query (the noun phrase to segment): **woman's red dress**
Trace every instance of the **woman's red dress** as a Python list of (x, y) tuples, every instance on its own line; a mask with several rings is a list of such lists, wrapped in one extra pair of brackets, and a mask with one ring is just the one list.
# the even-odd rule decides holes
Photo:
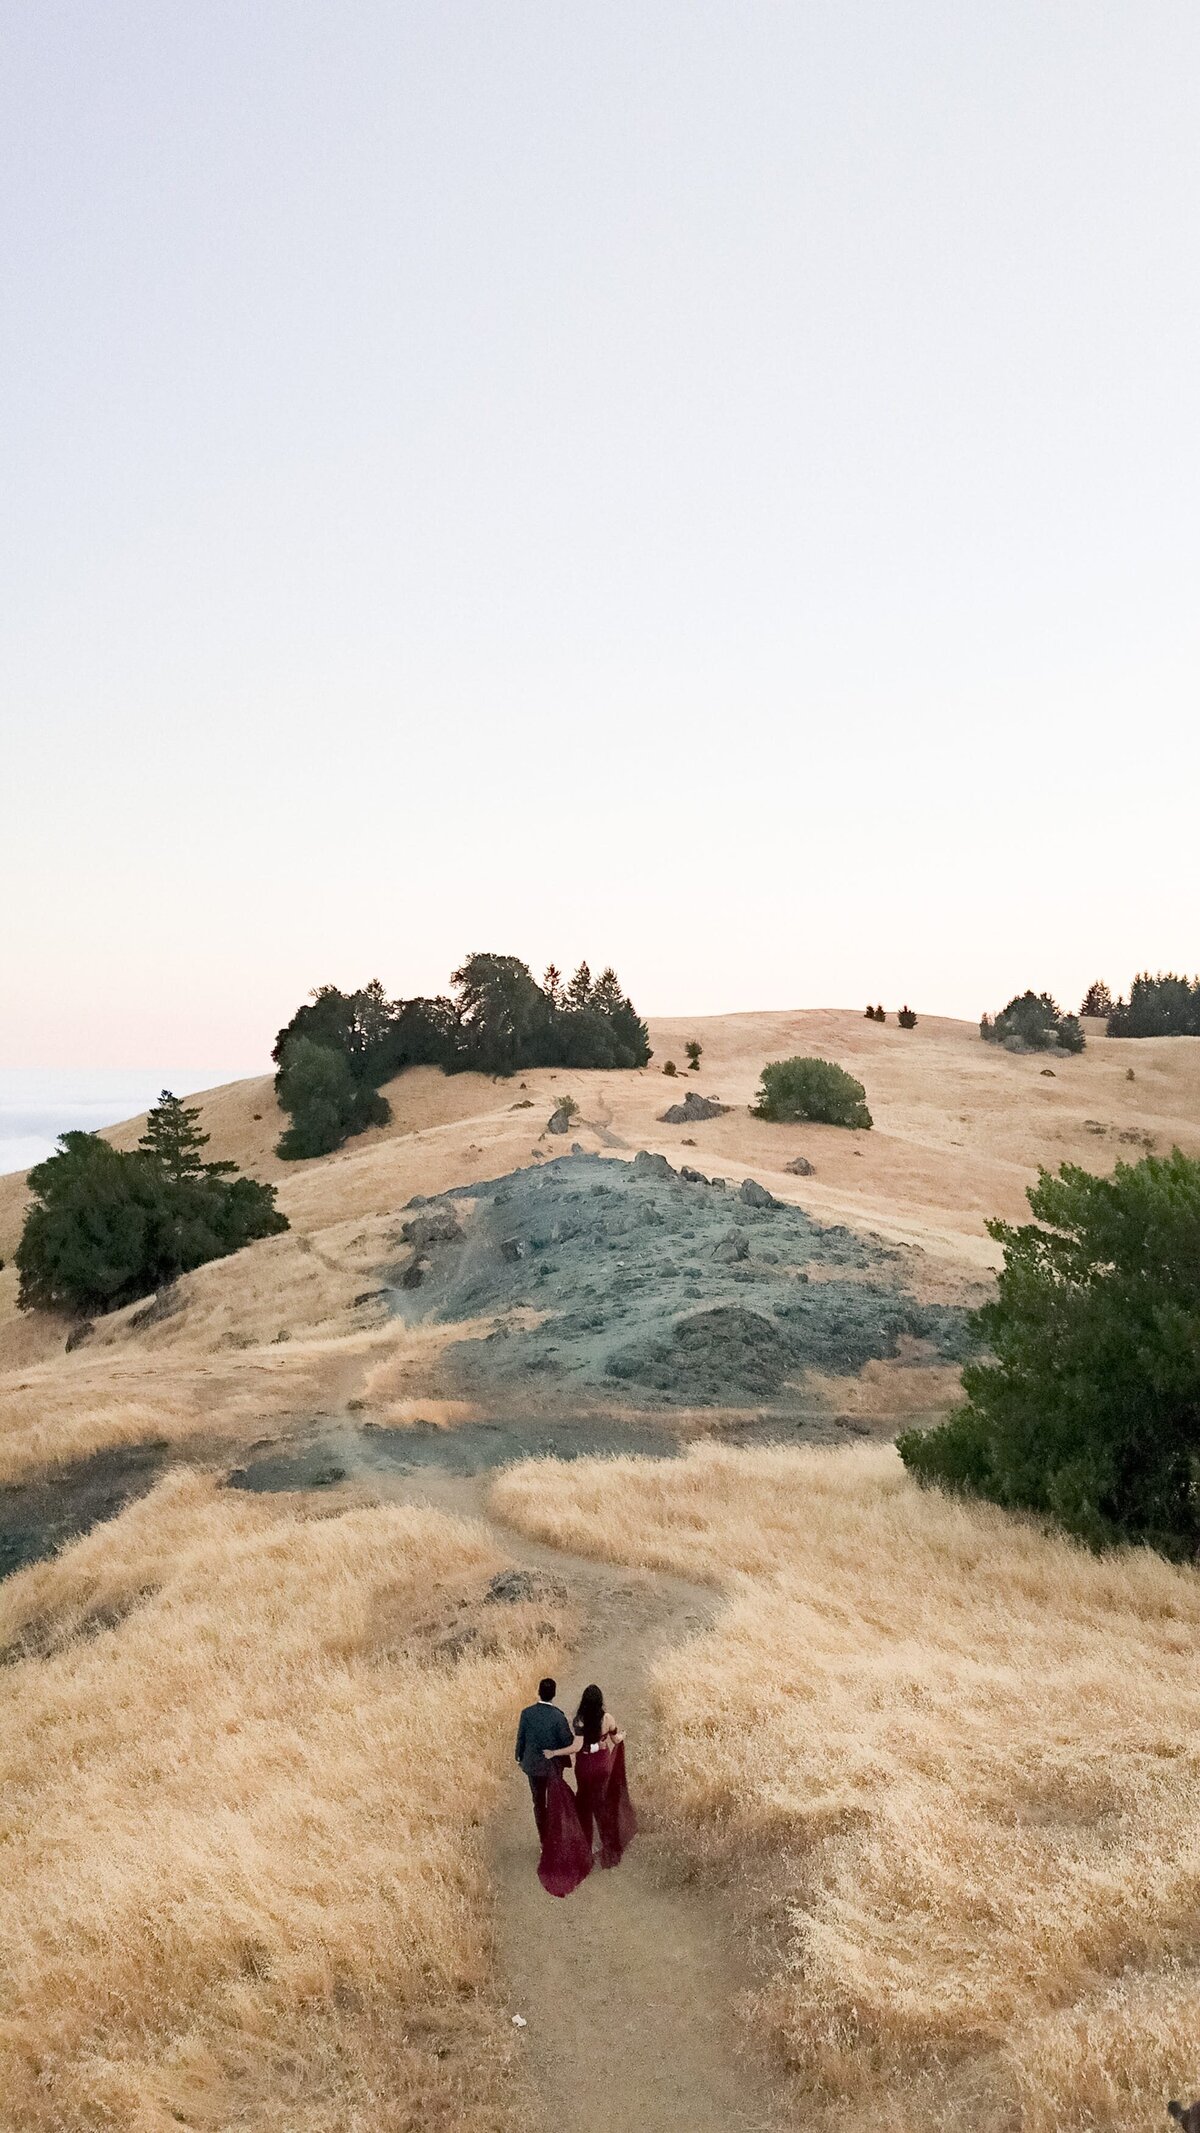
[(627, 1786), (624, 1745), (604, 1742), (593, 1748), (584, 1747), (575, 1759), (578, 1816), (590, 1848), (594, 1830), (600, 1835), (600, 1864), (608, 1869), (618, 1865), (628, 1844), (636, 1833), (637, 1822)]
[(554, 1896), (565, 1897), (577, 1887), (592, 1869), (592, 1843), (581, 1824), (576, 1798), (559, 1768), (555, 1766), (546, 1794), (546, 1829), (537, 1871), (543, 1887)]

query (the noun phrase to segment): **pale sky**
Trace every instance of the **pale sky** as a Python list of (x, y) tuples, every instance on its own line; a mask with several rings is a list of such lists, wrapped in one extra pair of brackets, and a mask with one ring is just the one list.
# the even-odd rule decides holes
[(604, 6), (473, 0), (7, 0), (0, 8), (0, 598), (3, 602), (2, 1065), (263, 1064), (275, 1027), (318, 981), (436, 991), (468, 949), (615, 965), (643, 1013), (898, 1002), (973, 1017), (1031, 983), (1075, 1004), (1089, 978), (1200, 964), (1197, 693), (1200, 611), (1200, 13), (1193, 0), (640, 0)]

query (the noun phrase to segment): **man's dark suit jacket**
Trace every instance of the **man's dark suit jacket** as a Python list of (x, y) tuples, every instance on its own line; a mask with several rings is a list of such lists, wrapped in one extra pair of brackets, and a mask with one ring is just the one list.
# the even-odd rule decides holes
[(521, 1711), (514, 1756), (527, 1777), (547, 1778), (553, 1766), (545, 1758), (544, 1750), (567, 1747), (572, 1741), (573, 1735), (563, 1712), (553, 1704), (538, 1702)]

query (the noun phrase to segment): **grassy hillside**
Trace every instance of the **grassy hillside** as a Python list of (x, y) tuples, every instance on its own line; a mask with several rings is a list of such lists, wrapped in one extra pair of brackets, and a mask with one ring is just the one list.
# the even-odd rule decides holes
[(730, 1601), (713, 1628), (663, 1656), (655, 1678), (654, 1805), (700, 1869), (734, 1884), (767, 1968), (765, 1988), (749, 2015), (806, 2087), (806, 2121), (865, 2129), (885, 2120), (908, 2133), (983, 2123), (1038, 2133), (1159, 2127), (1166, 2095), (1194, 2083), (1200, 1976), (1195, 1924), (1200, 1908), (1200, 1695), (1193, 1658), (1200, 1627), (1200, 1579), (1135, 1551), (1102, 1561), (989, 1508), (960, 1506), (911, 1484), (891, 1450), (730, 1452), (706, 1446), (675, 1462), (531, 1463), (497, 1477), (492, 1506), (519, 1530), (578, 1552), (721, 1584)]

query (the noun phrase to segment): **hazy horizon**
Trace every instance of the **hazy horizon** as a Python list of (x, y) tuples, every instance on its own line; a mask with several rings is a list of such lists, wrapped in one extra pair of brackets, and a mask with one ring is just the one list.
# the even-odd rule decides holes
[(536, 0), (351, 6), (67, 0), (0, 20), (0, 228), (7, 270), (0, 354), (0, 594), (7, 610), (0, 888), (9, 917), (0, 1061), (115, 1066), (130, 1058), (255, 1058), (318, 982), (436, 993), (470, 950), (615, 966), (642, 1013), (706, 1013), (876, 998), (972, 1019), (1030, 985), (1073, 1005), (1096, 977), (1121, 990), (1141, 967), (1196, 969), (1200, 494), (1199, 14), (1176, 0), (1139, 10), (1095, 0), (895, 10), (880, 0), (815, 0), (803, 9), (674, 0), (583, 15)]

